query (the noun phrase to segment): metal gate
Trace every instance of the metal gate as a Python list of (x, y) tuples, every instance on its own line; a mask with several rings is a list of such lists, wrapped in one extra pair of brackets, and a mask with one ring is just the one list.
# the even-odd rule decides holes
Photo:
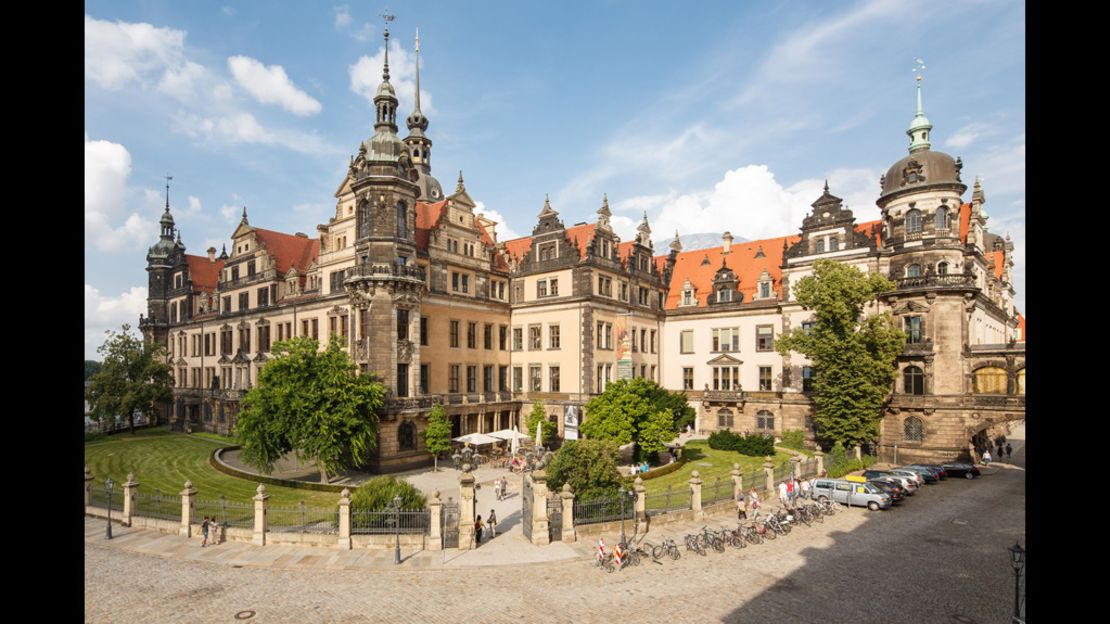
[(531, 543), (532, 537), (533, 499), (533, 490), (531, 480), (529, 474), (525, 474), (523, 479), (522, 494), (522, 525), (524, 538)]
[(459, 522), (460, 508), (458, 503), (450, 501), (442, 504), (441, 512), (443, 539), (443, 548), (458, 548), (459, 542)]
[(562, 499), (557, 495), (547, 499), (547, 509), (549, 540), (550, 542), (561, 541), (562, 525)]

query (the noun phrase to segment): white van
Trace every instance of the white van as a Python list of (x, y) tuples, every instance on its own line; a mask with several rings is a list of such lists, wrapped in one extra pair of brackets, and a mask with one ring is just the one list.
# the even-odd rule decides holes
[(873, 511), (890, 508), (893, 503), (891, 497), (870, 483), (856, 483), (840, 479), (819, 478), (814, 480), (813, 489), (813, 496), (819, 500), (830, 499), (836, 502), (849, 505), (866, 506)]

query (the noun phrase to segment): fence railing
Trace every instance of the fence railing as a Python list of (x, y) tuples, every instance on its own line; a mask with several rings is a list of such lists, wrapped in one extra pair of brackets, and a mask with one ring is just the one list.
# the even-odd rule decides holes
[[(104, 487), (103, 482), (94, 481), (91, 486), (89, 494), (89, 505), (107, 509), (109, 505), (108, 496)], [(117, 485), (112, 492), (110, 502), (112, 511), (118, 511), (122, 513), (124, 496), (123, 489)]]
[[(618, 520), (622, 517), (621, 510), (621, 503), (619, 499), (604, 498), (587, 501), (575, 500), (573, 509), (575, 525), (580, 525)], [(624, 501), (624, 518), (631, 518), (634, 514), (634, 499)]]
[(145, 517), (173, 521), (180, 521), (182, 510), (181, 496), (174, 494), (164, 494), (156, 488), (152, 493), (137, 492), (135, 496), (135, 506), (132, 512), (135, 516)]
[(645, 509), (648, 516), (675, 511), (688, 510), (692, 508), (692, 494), (690, 488), (686, 483), (678, 486), (672, 485), (660, 492), (645, 495)]
[(701, 496), (701, 501), (703, 506), (718, 502), (724, 500), (731, 500), (733, 495), (733, 485), (730, 477), (717, 477), (712, 481), (705, 480), (702, 485)]
[[(253, 528), (254, 518), (254, 502), (230, 501), (223, 494), (217, 500), (199, 499), (194, 500), (194, 510), (193, 515), (194, 519), (202, 519), (206, 516), (215, 518), (220, 525), (226, 527)], [(179, 518), (180, 516), (180, 502), (179, 504)], [(270, 510), (274, 509), (271, 505)]]
[(338, 533), (338, 507), (324, 508), (306, 506), (302, 501), (299, 505), (286, 506), (269, 505), (267, 509), (269, 531), (274, 532), (326, 534)]
[(396, 532), (404, 534), (414, 534), (429, 533), (431, 524), (430, 510), (426, 509), (393, 511), (389, 510), (383, 511), (355, 510), (351, 509), (351, 535), (366, 534), (390, 534)]

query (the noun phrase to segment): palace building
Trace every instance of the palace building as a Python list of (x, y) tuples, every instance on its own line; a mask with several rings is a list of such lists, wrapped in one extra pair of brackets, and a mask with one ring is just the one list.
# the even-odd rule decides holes
[(166, 346), (176, 383), (167, 415), (173, 426), (230, 433), (246, 390), (256, 383), (274, 342), (297, 336), (340, 339), (361, 371), (377, 373), (387, 387), (377, 449), (367, 464), (372, 471), (396, 472), (432, 462), (420, 438), (431, 406), (444, 404), (455, 436), (523, 426), (522, 414), (541, 400), (564, 438), (575, 439), (585, 403), (617, 378), (647, 377), (672, 390), (684, 390), (697, 411), (697, 430), (733, 429), (774, 433), (802, 429), (813, 439), (811, 381), (817, 373), (799, 353), (784, 358), (772, 349), (775, 337), (809, 322), (812, 315), (796, 302), (790, 287), (811, 272), (814, 260), (829, 258), (888, 276), (898, 284), (866, 312), (891, 312), (911, 338), (897, 364), (900, 376), (884, 409), (878, 452), (887, 460), (948, 460), (974, 453), (974, 442), (1009, 421), (1024, 419), (1024, 318), (1013, 308), (1012, 242), (988, 232), (984, 192), (976, 180), (970, 201), (963, 201), (962, 161), (932, 150), (918, 86), (918, 109), (909, 129), (910, 151), (880, 179), (879, 218), (862, 222), (826, 187), (796, 234), (735, 244), (727, 231), (720, 247), (683, 251), (678, 232), (666, 255), (656, 255), (646, 213), (634, 240), (622, 242), (611, 227), (607, 197), (603, 199), (595, 222), (566, 226), (546, 199), (530, 237), (498, 242), (493, 222), (477, 212), (460, 173), (450, 196), (432, 174), (429, 120), (420, 110), (418, 39), (416, 101), (403, 139), (397, 135), (398, 100), (390, 80), (387, 54), (376, 96), (374, 134), (361, 142), (336, 193), (335, 214), (312, 235), (267, 230), (251, 224), (246, 211), (220, 256), (210, 247), (206, 256), (189, 255), (171, 216), (168, 191), (159, 240), (148, 252), (149, 301), (139, 325), (147, 338)]

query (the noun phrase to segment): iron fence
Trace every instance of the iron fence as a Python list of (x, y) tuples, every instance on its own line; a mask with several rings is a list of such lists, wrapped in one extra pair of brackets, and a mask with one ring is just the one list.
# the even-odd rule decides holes
[(302, 500), (299, 504), (291, 506), (283, 506), (271, 505), (267, 506), (268, 524), (268, 530), (272, 532), (329, 534), (338, 533), (338, 507), (328, 508), (308, 507)]
[[(109, 506), (109, 498), (104, 487), (103, 482), (98, 482), (94, 480), (91, 485), (88, 505), (107, 509)], [(122, 512), (123, 504), (123, 489), (116, 484), (111, 494), (111, 510)]]
[[(582, 501), (575, 499), (573, 510), (575, 525), (589, 524), (616, 520), (620, 520), (622, 516), (621, 502), (619, 498), (600, 498), (592, 500)], [(629, 498), (624, 501), (624, 517), (629, 519), (633, 516), (635, 505), (635, 498)]]
[(254, 522), (254, 502), (229, 501), (222, 493), (217, 500), (195, 499), (193, 515), (195, 521), (202, 519), (206, 516), (215, 518), (220, 525), (226, 527), (253, 528)]
[(688, 485), (684, 484), (677, 487), (670, 485), (662, 491), (645, 495), (645, 505), (646, 513), (650, 516), (675, 511), (688, 510), (692, 508), (692, 493)]
[(724, 500), (728, 500), (732, 499), (733, 493), (733, 487), (731, 477), (717, 477), (711, 482), (707, 481), (703, 482), (701, 497), (703, 506)]
[(426, 509), (392, 511), (388, 510), (378, 511), (351, 509), (351, 534), (391, 534), (395, 532), (407, 534), (427, 534), (430, 530), (430, 510)]
[(159, 489), (155, 489), (150, 495), (140, 492), (136, 493), (133, 515), (172, 521), (180, 521), (182, 509), (181, 496), (174, 494), (163, 494)]

